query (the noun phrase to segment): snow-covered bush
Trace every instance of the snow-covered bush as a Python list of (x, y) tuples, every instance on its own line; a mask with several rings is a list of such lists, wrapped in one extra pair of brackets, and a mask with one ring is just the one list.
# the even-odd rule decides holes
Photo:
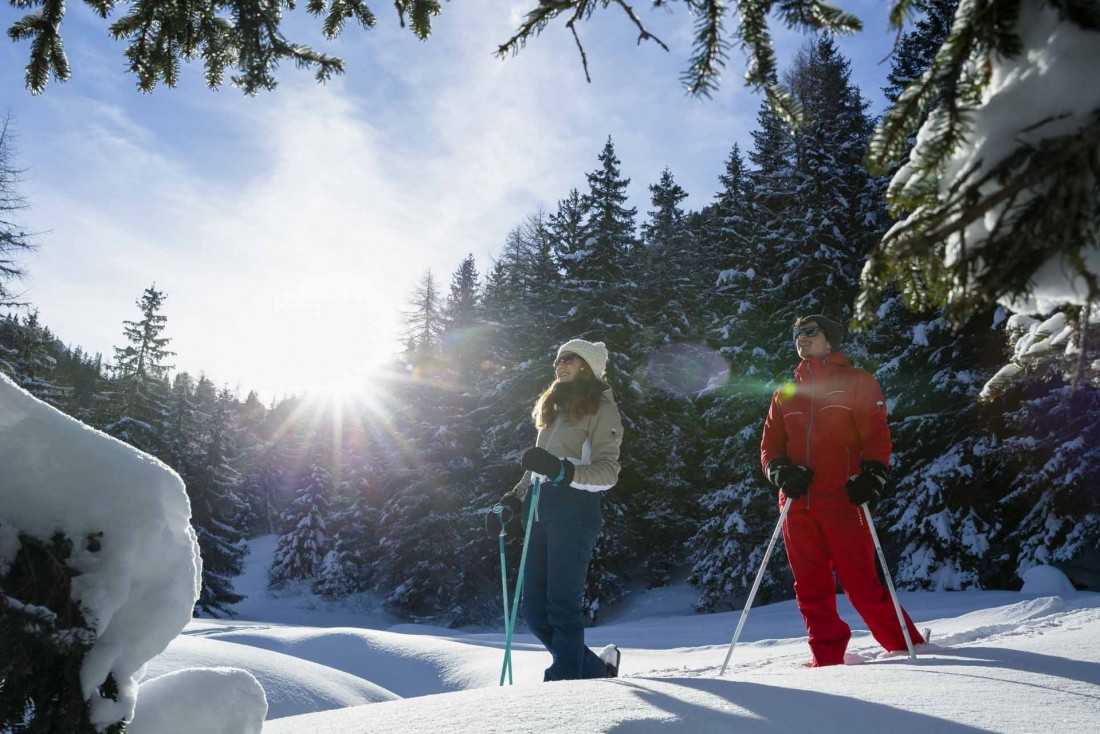
[(146, 662), (163, 650), (187, 623), (199, 591), (201, 565), (186, 493), (179, 476), (155, 459), (86, 426), (39, 401), (0, 374), (0, 707), (0, 730), (81, 732), (115, 731), (134, 714), (138, 673)]

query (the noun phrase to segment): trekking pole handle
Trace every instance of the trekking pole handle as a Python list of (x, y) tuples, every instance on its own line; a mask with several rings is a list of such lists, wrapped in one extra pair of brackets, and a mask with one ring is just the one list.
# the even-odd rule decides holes
[[(511, 509), (500, 503), (495, 504), (490, 511), (497, 515), (501, 527), (500, 536), (502, 537), (506, 536), (506, 526), (511, 520)], [(505, 517), (505, 512), (509, 513), (507, 517)]]

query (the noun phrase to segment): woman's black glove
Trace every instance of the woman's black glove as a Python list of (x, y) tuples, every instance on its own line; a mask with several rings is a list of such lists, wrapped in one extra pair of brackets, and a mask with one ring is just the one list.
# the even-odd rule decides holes
[(526, 451), (521, 460), (521, 466), (526, 470), (546, 476), (549, 482), (561, 486), (569, 486), (572, 482), (576, 468), (573, 463), (565, 459), (559, 459), (545, 449), (536, 447)]
[(799, 465), (794, 465), (785, 457), (780, 457), (769, 462), (766, 471), (767, 478), (774, 486), (784, 492), (787, 497), (794, 499), (798, 499), (806, 496), (814, 476), (813, 470)]
[(888, 472), (884, 465), (876, 461), (863, 461), (860, 465), (861, 470), (859, 474), (849, 479), (846, 485), (846, 490), (851, 503), (858, 506), (869, 502), (873, 503), (885, 496), (885, 488)]
[(500, 514), (491, 510), (487, 513), (485, 521), (486, 532), (491, 539), (497, 538), (501, 531), (502, 525), (508, 526), (519, 521), (522, 510), (522, 502), (514, 493), (508, 492), (500, 499), (499, 503), (503, 508)]

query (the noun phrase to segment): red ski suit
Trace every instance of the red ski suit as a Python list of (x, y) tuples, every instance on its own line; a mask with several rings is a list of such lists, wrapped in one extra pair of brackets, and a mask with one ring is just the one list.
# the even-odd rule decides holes
[[(806, 497), (793, 500), (782, 531), (795, 585), (796, 600), (806, 624), (815, 666), (842, 664), (851, 631), (837, 614), (835, 573), (849, 599), (877, 641), (889, 651), (906, 650), (906, 644), (889, 593), (877, 575), (874, 545), (861, 508), (850, 504), (845, 487), (849, 478), (859, 473), (861, 461), (876, 461), (888, 467), (891, 450), (886, 404), (880, 387), (870, 373), (852, 367), (842, 354), (835, 352), (826, 357), (802, 360), (795, 372), (793, 380), (774, 392), (761, 441), (761, 462), (765, 470), (772, 460), (786, 456), (792, 464), (810, 467), (815, 474)], [(915, 645), (923, 641), (907, 614), (905, 619)], [(780, 505), (787, 499), (780, 491)]]

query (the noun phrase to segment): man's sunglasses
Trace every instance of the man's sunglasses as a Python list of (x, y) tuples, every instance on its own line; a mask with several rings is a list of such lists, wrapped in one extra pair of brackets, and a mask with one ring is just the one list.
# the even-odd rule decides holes
[(570, 354), (565, 354), (555, 359), (553, 365), (556, 367), (563, 364), (566, 365), (571, 365), (579, 357), (575, 354)]
[(821, 327), (814, 325), (810, 326), (798, 327), (793, 330), (793, 337), (796, 341), (803, 334), (812, 339), (822, 332)]

